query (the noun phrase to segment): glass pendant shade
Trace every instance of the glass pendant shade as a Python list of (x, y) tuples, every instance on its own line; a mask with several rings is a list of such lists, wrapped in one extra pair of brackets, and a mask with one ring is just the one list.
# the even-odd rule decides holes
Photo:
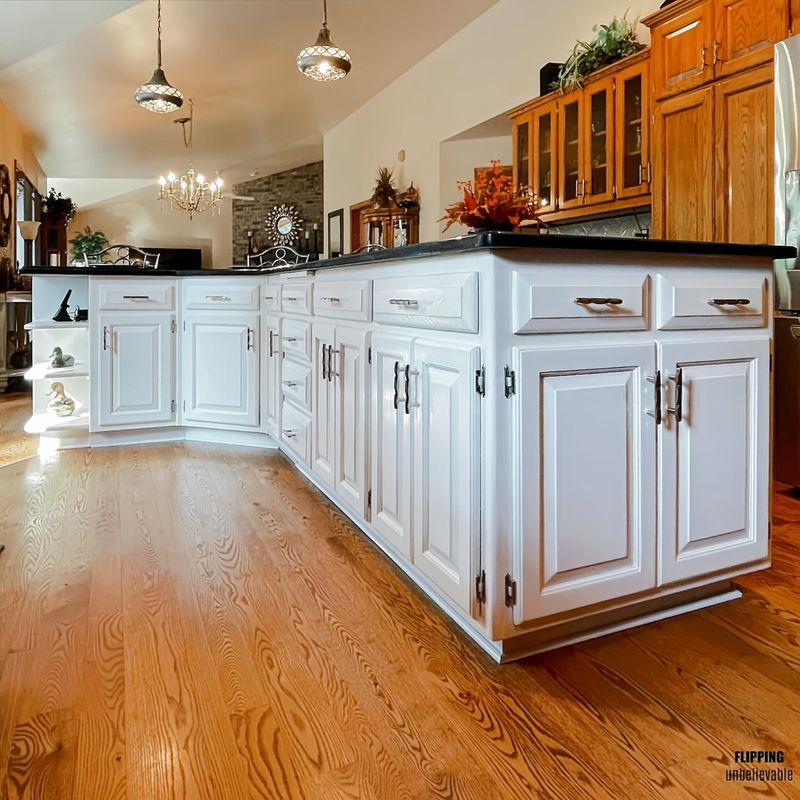
[(347, 51), (333, 44), (327, 24), (327, 3), (324, 1), (324, 21), (316, 41), (313, 45), (302, 49), (297, 56), (297, 66), (300, 72), (310, 79), (321, 82), (335, 81), (343, 78), (350, 72), (352, 65), (351, 58)]
[(169, 84), (162, 69), (158, 66), (149, 81), (137, 88), (134, 96), (137, 103), (144, 108), (155, 113), (169, 113), (175, 111), (183, 105), (183, 96), (181, 92)]

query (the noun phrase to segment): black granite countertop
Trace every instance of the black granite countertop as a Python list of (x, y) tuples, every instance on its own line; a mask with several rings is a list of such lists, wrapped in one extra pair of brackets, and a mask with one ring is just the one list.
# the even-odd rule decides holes
[(515, 233), (490, 231), (472, 235), (368, 253), (346, 255), (342, 257), (311, 262), (297, 266), (257, 269), (238, 268), (191, 270), (170, 270), (104, 265), (93, 267), (28, 267), (20, 272), (24, 275), (63, 275), (196, 277), (207, 276), (278, 274), (285, 272), (326, 269), (414, 258), (421, 258), (480, 250), (573, 250), (603, 252), (767, 258), (775, 259), (795, 258), (795, 248), (772, 245), (759, 245), (650, 239)]

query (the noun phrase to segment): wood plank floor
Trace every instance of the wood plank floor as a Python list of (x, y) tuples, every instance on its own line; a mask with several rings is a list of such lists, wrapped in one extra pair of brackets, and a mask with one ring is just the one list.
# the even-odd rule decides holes
[(29, 402), (23, 397), (0, 401), (0, 539), (8, 548), (0, 557), (0, 797), (51, 800), (306, 798), (515, 800), (519, 798), (672, 798), (799, 797), (800, 775), (791, 783), (736, 785), (723, 780), (737, 749), (783, 749), (789, 767), (800, 771), (800, 500), (783, 489), (775, 494), (774, 569), (742, 580), (744, 600), (501, 667), (490, 663), (279, 455), (197, 444), (68, 451), (42, 459), (32, 440), (19, 435)]

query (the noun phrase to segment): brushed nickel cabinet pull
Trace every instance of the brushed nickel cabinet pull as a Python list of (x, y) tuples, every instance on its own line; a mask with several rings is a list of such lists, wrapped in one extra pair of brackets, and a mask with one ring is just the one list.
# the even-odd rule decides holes
[(661, 371), (657, 370), (655, 374), (646, 376), (646, 380), (654, 385), (654, 410), (645, 412), (650, 416), (653, 417), (657, 426), (662, 424), (662, 400), (661, 396), (662, 392), (661, 375)]
[(254, 332), (253, 328), (247, 327), (247, 350), (255, 350), (255, 345), (254, 338), (255, 340)]
[(746, 306), (751, 304), (751, 300), (746, 298), (713, 298), (708, 300), (708, 304), (714, 306)]
[(410, 376), (419, 376), (419, 371), (411, 369), (410, 365), (406, 365), (404, 370), (405, 376), (404, 386), (405, 396), (404, 400), (405, 404), (405, 414), (410, 416), (410, 408), (419, 406), (418, 402), (412, 403), (410, 401)]
[(339, 350), (334, 348), (333, 345), (328, 345), (328, 357), (327, 376), (329, 381), (332, 381), (336, 375), (335, 370), (334, 372), (333, 357), (334, 353), (338, 354)]
[(296, 296), (292, 296), (286, 295), (282, 298), (286, 301), (291, 302), (299, 302), (300, 298)]
[(720, 42), (714, 42), (713, 51), (713, 58), (712, 65), (715, 66), (723, 61), (723, 59), (720, 54), (720, 51), (722, 46)]
[(624, 299), (612, 297), (574, 297), (574, 303), (580, 305), (608, 305), (615, 306), (622, 305)]
[(341, 301), (340, 297), (336, 297), (330, 296), (332, 297), (321, 297), (320, 300), (322, 302), (336, 303), (340, 303)]
[(286, 387), (293, 388), (295, 387), (299, 384), (295, 381), (288, 380), (284, 380), (283, 383)]
[(208, 301), (217, 302), (230, 302), (231, 298), (229, 296), (221, 295), (207, 295), (206, 298)]
[(296, 342), (298, 341), (297, 337), (284, 336), (284, 341), (291, 342)]
[(390, 304), (403, 307), (419, 307), (419, 302), (414, 299), (410, 299), (394, 298), (389, 300)]
[(283, 432), (284, 437), (289, 439), (293, 439), (297, 438), (297, 434), (294, 430), (288, 429), (284, 429)]
[(707, 48), (704, 44), (701, 47), (701, 61), (700, 68), (702, 72), (709, 66), (706, 60), (707, 52)]
[(667, 406), (667, 411), (675, 416), (676, 422), (680, 423), (683, 418), (683, 375), (682, 368), (677, 368), (676, 373), (668, 376), (669, 380), (675, 382), (676, 392), (676, 396), (675, 405), (671, 407)]

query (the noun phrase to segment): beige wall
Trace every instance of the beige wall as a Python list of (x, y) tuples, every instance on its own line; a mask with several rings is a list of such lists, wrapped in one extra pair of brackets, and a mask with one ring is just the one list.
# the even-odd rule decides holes
[[(650, 12), (659, 6), (661, 0), (570, 0), (567, 4), (541, 0), (502, 0), (404, 74), (327, 134), (324, 140), (325, 183), (325, 213), (344, 207), (345, 211), (346, 241), (349, 245), (349, 206), (370, 196), (377, 166), (393, 166), (401, 189), (412, 179), (419, 188), (421, 205), (420, 241), (439, 239), (441, 229), (440, 218), (444, 206), (440, 192), (440, 143), (538, 95), (539, 67), (549, 61), (563, 61), (578, 39), (592, 38), (592, 26), (628, 12), (629, 20)], [(401, 149), (406, 151), (405, 162), (397, 164), (396, 155)], [(640, 27), (640, 39), (647, 41), (647, 30)]]

